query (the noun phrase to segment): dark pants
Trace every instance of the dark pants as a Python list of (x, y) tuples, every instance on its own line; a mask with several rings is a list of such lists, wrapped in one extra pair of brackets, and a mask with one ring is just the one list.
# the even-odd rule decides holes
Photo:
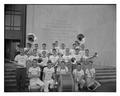
[(26, 79), (26, 68), (17, 68), (16, 71), (16, 75), (17, 87), (18, 91), (25, 91), (25, 87)]

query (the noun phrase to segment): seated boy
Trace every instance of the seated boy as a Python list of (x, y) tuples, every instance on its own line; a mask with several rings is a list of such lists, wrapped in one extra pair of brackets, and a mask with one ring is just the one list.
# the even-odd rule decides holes
[(68, 68), (65, 64), (65, 61), (62, 60), (60, 66), (58, 66), (57, 70), (57, 74), (66, 74), (68, 72)]
[(30, 78), (30, 82), (29, 89), (30, 91), (37, 90), (42, 91), (44, 87), (44, 82), (43, 82), (39, 79), (41, 70), (37, 65), (37, 59), (33, 59), (32, 64), (33, 66), (29, 68), (28, 78), (29, 77)]
[(49, 92), (49, 86), (51, 90), (54, 86), (54, 82), (53, 78), (52, 78), (55, 71), (54, 67), (51, 66), (53, 66), (51, 61), (49, 60), (47, 65), (48, 66), (44, 68), (43, 71), (43, 80), (45, 84), (44, 92), (45, 90), (45, 92)]
[(75, 83), (75, 88), (76, 92), (79, 88), (79, 90), (83, 88), (85, 84), (85, 80), (83, 79), (84, 77), (84, 72), (81, 66), (82, 65), (77, 62), (77, 68), (73, 70), (73, 75)]
[(89, 62), (88, 66), (85, 71), (86, 76), (84, 77), (86, 77), (86, 81), (88, 90), (94, 90), (100, 86), (101, 84), (95, 80), (95, 68), (93, 66), (93, 61), (89, 60), (91, 61), (87, 61)]

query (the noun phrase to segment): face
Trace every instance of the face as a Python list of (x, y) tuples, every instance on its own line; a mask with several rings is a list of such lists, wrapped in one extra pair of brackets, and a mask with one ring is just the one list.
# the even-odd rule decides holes
[(33, 51), (33, 55), (36, 55), (37, 54), (37, 50), (35, 48)]
[(32, 63), (33, 67), (37, 67), (37, 60), (33, 60)]
[(66, 54), (69, 54), (70, 52), (69, 48), (66, 48)]
[(78, 65), (77, 68), (79, 70), (81, 70), (81, 65)]
[(76, 54), (79, 54), (79, 51), (81, 50), (77, 49), (75, 50)]
[(65, 62), (62, 61), (61, 64), (62, 69), (65, 65)]
[(65, 44), (63, 42), (61, 45), (61, 49), (65, 49)]
[(35, 49), (38, 49), (38, 44), (35, 44)]
[(55, 41), (56, 48), (58, 45), (58, 41)]
[(53, 50), (56, 46), (55, 43), (52, 44)]
[(74, 50), (76, 48), (76, 44), (74, 42), (73, 47)]
[(46, 44), (42, 44), (42, 48), (45, 49), (46, 49)]
[(28, 47), (26, 48), (31, 48), (31, 44), (29, 43), (28, 42), (26, 46)]
[(51, 68), (52, 67), (52, 63), (49, 62), (47, 66), (49, 67), (47, 68)]
[(81, 47), (81, 50), (84, 50), (85, 47), (83, 43), (80, 47)]
[(54, 55), (56, 54), (56, 50), (54, 48), (52, 51)]
[(42, 56), (45, 57), (46, 55), (46, 51), (42, 51)]
[(85, 51), (85, 55), (88, 56), (89, 56), (89, 50), (87, 48)]
[(23, 55), (24, 53), (24, 49), (22, 48), (20, 48), (20, 54)]

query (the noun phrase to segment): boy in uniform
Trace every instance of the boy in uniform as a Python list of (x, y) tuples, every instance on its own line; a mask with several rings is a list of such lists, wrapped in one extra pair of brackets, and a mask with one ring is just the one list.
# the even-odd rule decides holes
[(63, 43), (62, 42), (61, 47), (59, 50), (59, 53), (63, 56), (65, 53), (65, 44)]
[(84, 71), (81, 66), (79, 62), (77, 65), (77, 69), (74, 69), (73, 71), (73, 75), (75, 83), (75, 89), (77, 92), (78, 88), (79, 90), (83, 88), (85, 83), (85, 80), (83, 79), (84, 77)]
[(16, 55), (16, 56), (14, 60), (17, 68), (16, 69), (16, 78), (18, 91), (25, 91), (25, 87), (26, 77), (26, 63), (28, 58), (27, 55), (24, 54), (24, 49), (22, 48), (20, 48), (20, 54)]
[(54, 65), (55, 67), (58, 63), (59, 57), (57, 53), (56, 49), (53, 49), (53, 56), (52, 54), (49, 58), (50, 61), (51, 59), (51, 61)]
[(44, 92), (45, 90), (45, 92), (49, 92), (49, 87), (51, 90), (54, 86), (54, 82), (53, 77), (52, 79), (54, 72), (55, 74), (55, 70), (54, 67), (51, 66), (53, 66), (51, 61), (49, 60), (47, 65), (48, 66), (44, 68), (43, 71), (43, 80), (45, 84)]
[(29, 68), (28, 78), (29, 77), (30, 78), (30, 82), (29, 89), (31, 91), (35, 91), (33, 90), (38, 91), (42, 91), (44, 88), (44, 82), (42, 82), (39, 78), (41, 74), (40, 75), (41, 70), (40, 67), (37, 66), (37, 59), (33, 59), (32, 64), (33, 66)]
[(93, 61), (91, 60), (87, 61), (89, 62), (88, 65), (88, 66), (85, 71), (86, 77), (86, 81), (88, 90), (94, 90), (100, 86), (101, 86), (101, 84), (95, 80), (95, 68), (93, 66)]
[(71, 66), (72, 68), (71, 61), (72, 55), (71, 55), (69, 47), (68, 49), (67, 47), (65, 53), (62, 57), (65, 62), (66, 66), (68, 67), (69, 71), (71, 71)]

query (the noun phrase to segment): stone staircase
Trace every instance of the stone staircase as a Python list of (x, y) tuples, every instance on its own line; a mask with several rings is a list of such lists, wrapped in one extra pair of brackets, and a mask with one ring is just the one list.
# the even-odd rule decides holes
[[(16, 74), (15, 70), (16, 68), (11, 64), (13, 63), (6, 62), (5, 64), (5, 68), (4, 72), (5, 70), (4, 75), (4, 91), (7, 92), (17, 92), (16, 81)], [(110, 67), (109, 68), (105, 67), (106, 68), (96, 68), (96, 80), (97, 80), (101, 83), (112, 82), (116, 82), (116, 68)], [(28, 80), (27, 78), (26, 85), (26, 91), (28, 91), (27, 88), (28, 84)]]

